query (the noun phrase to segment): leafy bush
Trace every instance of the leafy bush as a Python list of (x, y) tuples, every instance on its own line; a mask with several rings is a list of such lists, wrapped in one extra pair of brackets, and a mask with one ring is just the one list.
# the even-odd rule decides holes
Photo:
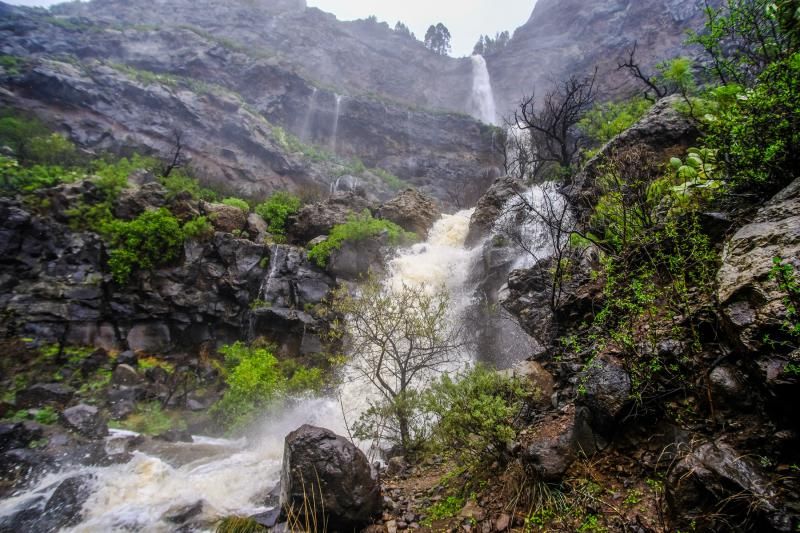
[(8, 75), (15, 76), (21, 74), (21, 69), (24, 64), (24, 60), (18, 57), (10, 55), (0, 55), (0, 67), (2, 67)]
[(21, 192), (28, 193), (44, 188), (52, 187), (61, 183), (74, 181), (81, 177), (79, 173), (65, 169), (59, 166), (36, 165), (29, 167), (21, 166), (16, 159), (0, 155), (0, 191), (5, 191), (11, 193)]
[(309, 259), (321, 267), (325, 267), (332, 252), (341, 248), (343, 243), (362, 240), (377, 236), (386, 231), (389, 244), (395, 245), (412, 241), (416, 236), (404, 230), (399, 226), (391, 221), (373, 218), (367, 210), (360, 215), (351, 217), (346, 223), (335, 226), (326, 240), (312, 248), (308, 254)]
[(135, 412), (118, 424), (121, 428), (148, 435), (158, 435), (176, 427), (181, 429), (186, 427), (185, 421), (173, 417), (164, 411), (159, 401), (144, 403), (137, 404)]
[(183, 193), (188, 193), (192, 199), (198, 200), (213, 201), (217, 199), (217, 193), (210, 189), (203, 187), (198, 180), (179, 169), (172, 171), (168, 176), (160, 178), (160, 183), (166, 188), (168, 199), (172, 199)]
[(432, 385), (426, 395), (425, 408), (434, 415), (437, 421), (433, 430), (434, 441), (444, 450), (452, 450), (461, 459), (461, 463), (479, 463), (490, 464), (495, 461), (504, 462), (507, 457), (507, 446), (517, 435), (512, 423), (528, 393), (521, 380), (504, 376), (483, 366), (478, 366), (454, 380), (448, 375), (442, 376), (440, 380)]
[(465, 504), (464, 498), (453, 496), (448, 496), (447, 498), (435, 503), (429, 507), (426, 513), (427, 517), (423, 523), (426, 527), (430, 527), (433, 521), (447, 519), (454, 517), (461, 511)]
[(280, 191), (272, 194), (267, 200), (255, 207), (254, 211), (266, 221), (268, 225), (269, 232), (278, 235), (284, 235), (286, 228), (286, 224), (288, 217), (297, 212), (301, 206), (301, 200), (297, 197), (287, 192)]
[(246, 201), (239, 198), (230, 197), (222, 200), (222, 204), (233, 207), (235, 207), (246, 213), (250, 213), (250, 206)]
[(114, 279), (119, 283), (126, 283), (133, 271), (140, 269), (150, 269), (169, 262), (179, 257), (181, 253), (184, 236), (180, 223), (167, 209), (162, 209), (146, 211), (132, 221), (113, 220), (105, 225), (104, 230), (112, 246), (109, 256), (109, 264)]
[(618, 103), (609, 102), (594, 107), (581, 120), (578, 125), (585, 135), (598, 144), (604, 144), (627, 129), (639, 120), (652, 106), (652, 102), (642, 98), (634, 98)]
[(708, 116), (708, 134), (705, 141), (707, 147), (716, 150), (721, 154), (720, 165), (726, 176), (735, 189), (773, 192), (796, 178), (800, 167), (800, 123), (797, 119), (800, 114), (800, 52), (787, 60), (774, 63), (765, 70), (754, 87), (739, 94), (732, 105), (726, 106), (715, 116)]
[(26, 166), (38, 165), (68, 167), (78, 164), (79, 160), (74, 144), (62, 135), (50, 132), (48, 128), (37, 119), (8, 114), (4, 116), (0, 115), (0, 145), (7, 145), (13, 150), (15, 155), (22, 164)]
[(37, 411), (34, 417), (35, 421), (41, 424), (48, 425), (55, 424), (58, 420), (58, 414), (52, 407), (48, 406)]
[(213, 226), (204, 215), (193, 219), (185, 223), (183, 227), (183, 231), (185, 238), (189, 239), (204, 240), (208, 239), (213, 236), (214, 232)]

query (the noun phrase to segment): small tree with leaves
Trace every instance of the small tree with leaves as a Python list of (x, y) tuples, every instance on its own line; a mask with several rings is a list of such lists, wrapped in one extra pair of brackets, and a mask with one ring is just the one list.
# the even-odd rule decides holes
[(426, 47), (438, 54), (443, 55), (448, 55), (451, 50), (451, 35), (448, 29), (440, 22), (434, 26), (433, 24), (427, 30), (424, 43)]
[(395, 26), (394, 31), (399, 34), (403, 36), (411, 38), (416, 40), (416, 36), (411, 31), (407, 25), (400, 21), (398, 21)]
[(448, 363), (452, 362), (461, 345), (459, 329), (448, 313), (451, 303), (447, 289), (404, 285), (393, 288), (385, 287), (371, 277), (359, 287), (358, 294), (352, 294), (345, 288), (336, 291), (332, 300), (332, 309), (344, 318), (344, 323), (334, 322), (333, 330), (353, 357), (353, 367), (361, 377), (369, 382), (380, 395), (381, 401), (375, 403), (356, 426), (356, 437), (380, 437), (397, 441), (406, 451), (412, 450), (421, 428), (413, 424), (419, 409), (419, 392), (424, 383), (441, 372)]

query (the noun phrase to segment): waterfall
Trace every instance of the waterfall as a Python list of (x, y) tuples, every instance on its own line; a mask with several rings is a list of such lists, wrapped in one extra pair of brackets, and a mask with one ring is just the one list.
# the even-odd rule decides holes
[(336, 153), (337, 137), (338, 133), (339, 121), (341, 110), (342, 95), (336, 94), (335, 97), (335, 106), (333, 122), (332, 127), (332, 132), (330, 144), (332, 152)]
[(316, 104), (318, 89), (314, 87), (308, 103), (300, 135), (301, 141), (308, 142), (312, 141), (310, 133), (312, 120), (316, 110)]
[(337, 178), (331, 182), (329, 193), (332, 195), (338, 192), (351, 191), (358, 189), (360, 182), (358, 178), (351, 175), (345, 175)]
[[(29, 506), (35, 501), (43, 502), (59, 481), (75, 475), (91, 474), (93, 492), (84, 507), (83, 521), (70, 531), (74, 532), (138, 530), (152, 532), (173, 531), (175, 527), (163, 518), (176, 509), (204, 501), (202, 517), (212, 523), (214, 519), (232, 514), (245, 516), (265, 511), (264, 495), (279, 481), (285, 435), (305, 423), (326, 427), (341, 435), (347, 435), (347, 423), (352, 424), (378, 393), (349, 367), (344, 367), (342, 384), (334, 397), (299, 399), (279, 413), (265, 414), (258, 433), (246, 440), (234, 441), (197, 437), (194, 443), (151, 443), (135, 453), (129, 462), (105, 467), (70, 467), (42, 479), (26, 492), (0, 502), (0, 517)], [(433, 226), (426, 241), (402, 250), (389, 262), (385, 282), (387, 288), (405, 283), (410, 285), (445, 286), (451, 293), (450, 316), (468, 325), (466, 313), (475, 303), (470, 277), (473, 268), (481, 259), (482, 245), (469, 249), (464, 247), (472, 210), (444, 216)], [(270, 269), (262, 284), (261, 297), (271, 299), (277, 290), (276, 282), (287, 247), (275, 246), (270, 251)], [(449, 370), (459, 370), (475, 359), (476, 355), (467, 348)]]
[(497, 120), (496, 113), (496, 106), (487, 64), (483, 56), (478, 54), (471, 56), (473, 81), (472, 92), (472, 108), (475, 116), (487, 124), (495, 125)]

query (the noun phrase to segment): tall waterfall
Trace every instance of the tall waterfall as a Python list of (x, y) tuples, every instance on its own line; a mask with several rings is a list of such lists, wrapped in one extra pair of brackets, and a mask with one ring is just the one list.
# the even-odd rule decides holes
[(341, 107), (343, 96), (336, 93), (335, 98), (335, 107), (333, 116), (332, 131), (330, 143), (331, 151), (336, 153), (337, 139), (340, 115), (341, 111)]
[(490, 76), (485, 58), (481, 55), (477, 54), (471, 56), (473, 81), (472, 92), (472, 106), (474, 114), (485, 123), (494, 125), (497, 121), (496, 110), (496, 106)]
[(300, 137), (302, 141), (307, 142), (311, 141), (311, 130), (312, 120), (316, 111), (318, 89), (314, 87), (310, 96), (303, 123)]

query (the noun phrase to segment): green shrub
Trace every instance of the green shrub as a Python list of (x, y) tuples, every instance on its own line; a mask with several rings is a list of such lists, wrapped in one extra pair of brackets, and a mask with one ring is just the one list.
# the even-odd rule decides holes
[(652, 106), (651, 102), (643, 98), (634, 98), (618, 103), (610, 102), (598, 105), (591, 109), (578, 124), (582, 132), (597, 144), (604, 144), (627, 129), (638, 121)]
[(48, 406), (37, 411), (34, 417), (35, 421), (41, 424), (48, 425), (55, 424), (58, 420), (58, 414), (52, 407)]
[(8, 75), (15, 76), (20, 75), (22, 67), (25, 63), (23, 59), (15, 56), (9, 55), (0, 55), (0, 67), (2, 67)]
[(503, 464), (507, 456), (507, 447), (516, 437), (513, 421), (526, 397), (530, 394), (519, 379), (506, 377), (490, 369), (479, 365), (465, 374), (454, 379), (447, 375), (442, 376), (438, 382), (434, 383), (426, 394), (425, 407), (437, 420), (433, 430), (434, 441), (444, 450), (451, 450), (459, 457), (461, 464), (474, 463), (490, 464), (496, 460)]
[(463, 508), (465, 504), (464, 498), (453, 496), (448, 496), (447, 498), (435, 503), (428, 508), (426, 512), (427, 517), (422, 524), (427, 527), (431, 526), (433, 521), (452, 518), (458, 515)]
[(230, 197), (222, 200), (222, 204), (233, 207), (235, 207), (246, 213), (250, 213), (250, 206), (246, 201), (239, 198)]
[(160, 403), (156, 401), (137, 404), (135, 412), (118, 424), (121, 428), (148, 435), (157, 435), (165, 432), (173, 428), (186, 428), (185, 421), (176, 418), (166, 413)]
[(172, 171), (169, 176), (160, 178), (160, 183), (166, 188), (168, 199), (172, 199), (183, 193), (188, 193), (192, 198), (196, 200), (215, 201), (218, 197), (217, 193), (210, 189), (203, 187), (198, 180), (179, 169)]
[(114, 220), (106, 224), (103, 231), (107, 235), (112, 247), (109, 256), (109, 266), (116, 282), (125, 283), (136, 269), (150, 269), (174, 260), (181, 255), (184, 235), (179, 222), (167, 209), (162, 209), (146, 211), (132, 221)]
[(787, 60), (773, 63), (762, 73), (754, 87), (738, 94), (732, 105), (726, 106), (716, 115), (707, 117), (708, 134), (705, 140), (706, 147), (716, 150), (720, 155), (720, 165), (734, 189), (773, 192), (796, 178), (800, 168), (800, 123), (797, 118), (800, 114), (800, 52)]
[(212, 225), (204, 215), (193, 219), (185, 223), (183, 227), (183, 232), (186, 239), (206, 240), (214, 235), (214, 229)]
[(375, 168), (370, 170), (370, 172), (376, 175), (386, 184), (393, 190), (400, 190), (409, 187), (409, 184), (395, 175), (381, 168)]
[(279, 191), (271, 195), (267, 200), (255, 207), (255, 212), (267, 222), (270, 233), (281, 235), (285, 234), (287, 218), (299, 210), (301, 206), (301, 200), (297, 197), (287, 192)]
[(19, 192), (26, 193), (34, 192), (40, 189), (52, 187), (62, 183), (75, 181), (81, 176), (78, 172), (65, 169), (59, 166), (36, 165), (28, 167), (21, 166), (16, 159), (0, 155), (0, 191), (15, 193)]
[(343, 243), (362, 240), (377, 236), (385, 232), (387, 233), (389, 244), (396, 245), (407, 242), (411, 242), (416, 236), (412, 233), (407, 232), (391, 221), (373, 218), (367, 210), (360, 215), (351, 217), (346, 223), (335, 226), (326, 240), (312, 248), (308, 254), (309, 259), (321, 267), (325, 267), (332, 252), (341, 248)]

